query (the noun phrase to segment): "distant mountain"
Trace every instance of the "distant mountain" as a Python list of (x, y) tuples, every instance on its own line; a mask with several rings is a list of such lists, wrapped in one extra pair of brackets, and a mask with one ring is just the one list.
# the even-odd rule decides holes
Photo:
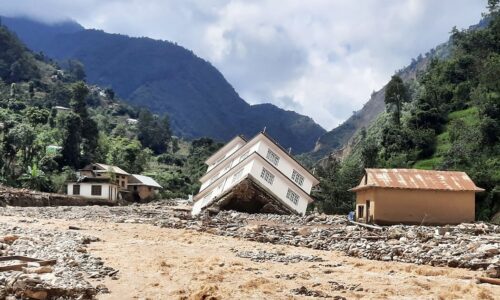
[(2, 22), (13, 31), (34, 51), (41, 51), (46, 55), (57, 60), (76, 59), (84, 63), (88, 82), (112, 87), (118, 95), (128, 102), (138, 106), (144, 106), (159, 114), (167, 113), (171, 119), (173, 129), (177, 134), (187, 137), (196, 137), (207, 136), (221, 140), (227, 140), (238, 134), (251, 136), (264, 128), (285, 147), (292, 147), (296, 154), (312, 150), (317, 139), (326, 131), (310, 118), (291, 111), (286, 111), (270, 104), (250, 105), (242, 99), (219, 71), (208, 62), (196, 56), (193, 52), (171, 42), (155, 40), (148, 38), (134, 38), (123, 35), (106, 33), (99, 30), (86, 29), (74, 22), (64, 22), (56, 24), (46, 24), (23, 18), (12, 18), (2, 17)]

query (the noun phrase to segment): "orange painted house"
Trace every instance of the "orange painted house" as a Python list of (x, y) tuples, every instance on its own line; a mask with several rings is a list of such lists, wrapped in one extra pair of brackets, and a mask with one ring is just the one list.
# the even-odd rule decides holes
[(475, 193), (485, 191), (476, 186), (466, 173), (453, 171), (439, 171), (408, 169), (365, 169), (365, 173), (359, 185), (349, 190), (356, 193), (356, 220), (360, 222), (382, 224), (455, 224), (475, 221)]

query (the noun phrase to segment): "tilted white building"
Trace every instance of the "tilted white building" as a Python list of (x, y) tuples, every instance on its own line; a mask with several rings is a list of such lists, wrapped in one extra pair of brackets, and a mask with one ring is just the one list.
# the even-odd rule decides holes
[(241, 136), (237, 136), (220, 149), (204, 162), (208, 165), (207, 173), (199, 180), (202, 184), (199, 192), (194, 198), (193, 215), (199, 214), (204, 208), (215, 207), (219, 209), (232, 209), (253, 212), (266, 212), (296, 214), (305, 214), (308, 204), (314, 200), (310, 197), (311, 188), (320, 183), (318, 179), (300, 164), (270, 137), (262, 131), (249, 141)]

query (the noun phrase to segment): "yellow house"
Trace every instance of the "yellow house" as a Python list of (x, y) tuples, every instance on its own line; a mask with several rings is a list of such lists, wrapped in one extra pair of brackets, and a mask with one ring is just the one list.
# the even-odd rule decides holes
[(359, 185), (350, 190), (356, 193), (356, 220), (360, 222), (383, 224), (455, 224), (474, 221), (475, 215), (475, 192), (485, 191), (477, 187), (465, 172), (406, 169), (365, 169), (365, 173)]

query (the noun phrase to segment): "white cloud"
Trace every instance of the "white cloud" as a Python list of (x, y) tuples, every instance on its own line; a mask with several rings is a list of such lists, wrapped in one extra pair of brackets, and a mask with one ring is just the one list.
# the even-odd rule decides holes
[(18, 1), (0, 0), (0, 13), (11, 15), (24, 14), (48, 21), (72, 18), (87, 27), (102, 29), (109, 32), (171, 40), (192, 50), (215, 65), (225, 76), (245, 100), (251, 103), (272, 102), (286, 109), (292, 109), (312, 117), (327, 129), (331, 129), (347, 118), (367, 101), (372, 91), (381, 88), (395, 71), (409, 63), (410, 59), (445, 41), (453, 25), (463, 28), (478, 22), (487, 0), (387, 0), (383, 1), (375, 0), (354, 1), (346, 0), (289, 0), (285, 1), (273, 0), (216, 0), (206, 1), (184, 0), (173, 1), (151, 0), (104, 0), (46, 0), (40, 10), (40, 1), (32, 0)]

